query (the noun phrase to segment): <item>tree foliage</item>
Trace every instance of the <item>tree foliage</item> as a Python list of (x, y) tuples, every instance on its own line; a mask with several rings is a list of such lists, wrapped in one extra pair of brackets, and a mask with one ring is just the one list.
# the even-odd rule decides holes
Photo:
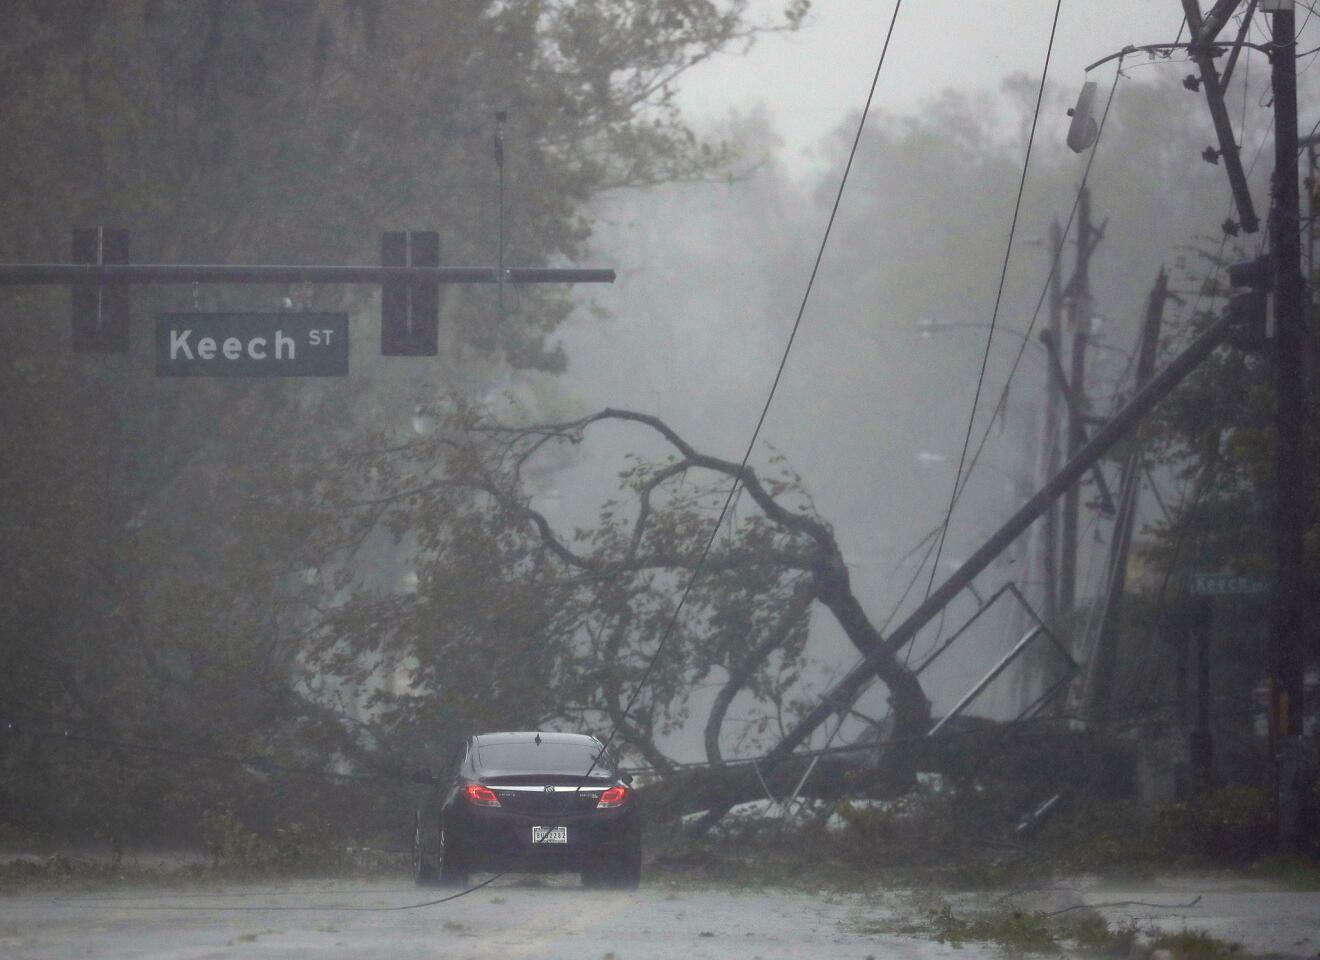
[[(911, 671), (886, 649), (854, 595), (830, 525), (817, 515), (800, 478), (776, 455), (770, 475), (703, 453), (654, 416), (616, 409), (558, 424), (503, 425), (488, 413), (456, 401), (436, 412), (437, 429), (426, 437), (362, 452), (342, 487), (340, 513), (366, 509), (357, 523), (386, 525), (416, 543), (417, 593), (406, 599), (362, 591), (324, 624), (316, 649), (317, 663), (327, 672), (345, 676), (374, 659), (408, 664), (406, 685), (374, 694), (386, 714), (420, 724), (434, 742), (446, 720), (455, 728), (560, 721), (616, 737), (621, 748), (664, 774), (676, 769), (658, 739), (689, 719), (697, 688), (710, 683), (716, 689), (703, 720), (707, 759), (722, 765), (725, 745), (751, 736), (757, 746), (774, 739), (797, 714), (810, 608), (818, 602), (834, 616), (859, 650), (877, 656), (876, 675), (891, 689), (895, 730), (904, 736), (925, 731), (930, 707)], [(605, 503), (592, 527), (564, 531), (533, 505), (525, 474), (537, 469), (537, 458), (579, 444), (593, 425), (613, 423), (657, 433), (674, 453), (661, 461), (633, 458), (620, 476), (621, 496)], [(716, 534), (714, 524), (734, 478), (753, 508)], [(472, 526), (454, 541), (448, 532), (455, 499), (469, 498)], [(749, 707), (742, 736), (730, 736), (730, 707), (740, 698)]]
[[(306, 666), (303, 634), (353, 590), (391, 585), (401, 564), (375, 526), (353, 541), (325, 506), (342, 451), (404, 419), (419, 391), (481, 392), (518, 370), (554, 375), (567, 361), (551, 337), (573, 307), (566, 291), (540, 288), (500, 315), (489, 290), (450, 290), (444, 305), (443, 359), (435, 363), (374, 360), (374, 300), (358, 289), (134, 289), (133, 351), (126, 357), (69, 355), (66, 296), (55, 290), (5, 292), (0, 329), (5, 558), (0, 561), (0, 634), (9, 668), (0, 683), (6, 713), (29, 724), (78, 724), (110, 737), (331, 767), (373, 745), (370, 734)], [(383, 229), (439, 229), (447, 264), (494, 261), (497, 181), (491, 151), (494, 112), (509, 111), (505, 155), (510, 263), (533, 265), (581, 260), (592, 230), (583, 203), (597, 193), (720, 169), (729, 152), (690, 133), (672, 100), (673, 83), (692, 65), (763, 30), (792, 28), (802, 10), (777, 23), (752, 23), (740, 1), (586, 3), (506, 2), (386, 3), (381, 0), (247, 0), (193, 4), (31, 0), (0, 10), (0, 110), (12, 148), (0, 154), (0, 260), (66, 261), (70, 229), (99, 223), (130, 229), (134, 262), (375, 262)], [(100, 796), (116, 796), (106, 832), (121, 834), (137, 823), (187, 820), (224, 797), (262, 790), (237, 767), (203, 774), (148, 755), (72, 756), (40, 739), (5, 741), (0, 819), (32, 828), (77, 825)], [(146, 318), (161, 309), (277, 309), (346, 309), (355, 324), (353, 375), (336, 383), (153, 381)], [(461, 560), (511, 548), (480, 525), (480, 506), (458, 499), (418, 549), (451, 550), (470, 590), (498, 608), (531, 583), (488, 583)], [(539, 620), (496, 624), (492, 607), (476, 605), (465, 624), (469, 659), (512, 657)], [(416, 670), (462, 670), (453, 660), (417, 662)], [(397, 621), (371, 625), (384, 651)], [(508, 689), (508, 703), (535, 691)]]

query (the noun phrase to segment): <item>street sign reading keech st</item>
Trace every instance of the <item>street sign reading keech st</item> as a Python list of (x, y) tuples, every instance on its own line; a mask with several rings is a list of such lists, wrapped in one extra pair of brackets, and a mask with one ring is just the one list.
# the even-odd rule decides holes
[(1191, 575), (1190, 591), (1193, 595), (1206, 596), (1244, 595), (1269, 593), (1270, 583), (1260, 578), (1221, 573), (1195, 573)]
[(348, 322), (346, 313), (272, 313), (185, 313), (160, 315), (156, 330), (156, 373), (160, 376), (199, 377), (241, 377), (264, 376), (291, 377), (344, 376), (348, 371)]
[[(496, 267), (441, 266), (439, 236), (433, 230), (383, 233), (381, 265), (199, 264), (130, 264), (128, 231), (99, 227), (74, 230), (71, 263), (0, 263), (0, 286), (50, 285), (67, 286), (72, 290), (72, 347), (75, 352), (128, 353), (130, 348), (130, 287), (193, 284), (206, 284), (273, 285), (372, 285), (381, 288), (381, 356), (437, 356), (439, 308), (443, 289), (449, 284), (489, 284), (498, 287), (502, 299), (504, 285), (611, 283), (617, 278), (613, 269), (583, 268), (505, 267), (502, 255)], [(341, 313), (283, 313), (168, 314), (159, 317), (156, 334), (156, 372), (163, 376), (205, 377), (262, 376), (341, 376), (347, 374), (347, 316)]]

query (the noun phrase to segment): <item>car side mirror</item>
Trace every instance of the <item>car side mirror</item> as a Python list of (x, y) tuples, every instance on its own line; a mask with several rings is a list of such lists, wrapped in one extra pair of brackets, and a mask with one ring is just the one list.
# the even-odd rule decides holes
[(632, 775), (628, 773), (624, 773), (620, 775), (620, 779), (623, 783), (627, 785), (631, 785), (634, 779)]

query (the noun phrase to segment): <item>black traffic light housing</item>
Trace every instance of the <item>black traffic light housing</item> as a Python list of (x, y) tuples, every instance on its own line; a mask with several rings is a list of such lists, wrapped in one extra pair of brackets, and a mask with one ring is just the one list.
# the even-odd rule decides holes
[(1251, 260), (1234, 263), (1227, 268), (1230, 285), (1244, 290), (1231, 296), (1228, 305), (1230, 323), (1228, 339), (1233, 346), (1245, 350), (1261, 350), (1267, 345), (1269, 337), (1268, 324), (1274, 269), (1273, 258), (1265, 254)]
[[(75, 283), (72, 288), (72, 348), (75, 352), (120, 353), (129, 351), (130, 288), (125, 284)], [(94, 265), (125, 264), (129, 263), (129, 235), (127, 230), (99, 227), (74, 229), (72, 239), (72, 260), (73, 264)]]
[[(440, 299), (440, 287), (436, 281), (387, 281), (382, 284), (381, 307), (381, 354), (388, 356), (436, 356), (438, 352), (438, 318)], [(440, 245), (438, 233), (427, 231), (387, 232), (382, 235), (382, 266), (439, 267)]]

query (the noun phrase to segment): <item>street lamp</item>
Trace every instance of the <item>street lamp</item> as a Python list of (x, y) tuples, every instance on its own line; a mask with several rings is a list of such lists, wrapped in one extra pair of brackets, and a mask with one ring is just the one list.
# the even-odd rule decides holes
[(423, 436), (431, 432), (434, 428), (436, 424), (436, 417), (425, 407), (419, 404), (415, 409), (411, 421), (411, 425), (414, 433)]

